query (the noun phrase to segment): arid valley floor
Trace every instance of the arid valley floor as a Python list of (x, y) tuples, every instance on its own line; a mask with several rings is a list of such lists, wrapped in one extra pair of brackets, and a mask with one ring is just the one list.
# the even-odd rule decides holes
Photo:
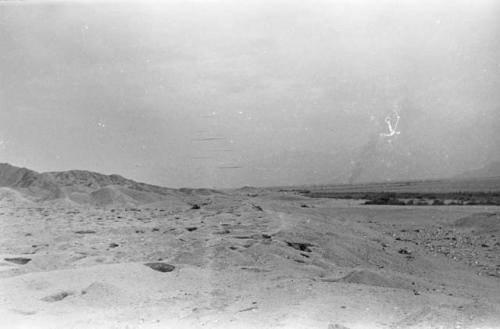
[(175, 200), (168, 198), (135, 206), (78, 204), (67, 199), (36, 202), (25, 197), (15, 189), (3, 187), (1, 191), (0, 224), (0, 328), (325, 328), (500, 328), (500, 208), (496, 206), (403, 206), (365, 205), (362, 201), (307, 197), (297, 192), (250, 188), (235, 190), (183, 190)]

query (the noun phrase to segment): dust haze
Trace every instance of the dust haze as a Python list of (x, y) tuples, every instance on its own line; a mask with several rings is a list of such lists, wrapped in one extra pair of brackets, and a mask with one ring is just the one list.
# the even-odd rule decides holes
[[(423, 1), (334, 1), (273, 1), (65, 2), (3, 2), (0, 8), (1, 23), (0, 154), (4, 161), (41, 171), (79, 169), (121, 174), (141, 181), (175, 187), (236, 187), (246, 185), (290, 185), (304, 183), (300, 178), (312, 171), (306, 181), (340, 183), (356, 177), (360, 181), (432, 178), (454, 175), (499, 160), (499, 61), (500, 39), (497, 13), (500, 9), (496, 1)], [(391, 114), (395, 104), (399, 104), (401, 135), (375, 142), (373, 138), (386, 130), (385, 117)], [(364, 159), (364, 149), (373, 143), (390, 150), (373, 155), (381, 165), (372, 172), (357, 173)], [(324, 158), (329, 159), (329, 169), (343, 174), (333, 177), (319, 162)], [(274, 157), (283, 159), (276, 177)], [(217, 169), (230, 166), (242, 168), (234, 171)], [(297, 166), (303, 167), (299, 174), (294, 171)], [(203, 138), (206, 143), (192, 142)], [(304, 159), (295, 164), (296, 157)]]

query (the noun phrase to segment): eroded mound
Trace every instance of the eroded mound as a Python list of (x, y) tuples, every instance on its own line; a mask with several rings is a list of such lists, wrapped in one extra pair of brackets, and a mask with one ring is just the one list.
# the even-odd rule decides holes
[(473, 229), (478, 231), (487, 232), (495, 232), (500, 230), (500, 213), (478, 213), (469, 216), (458, 219), (454, 224), (455, 227), (465, 229)]
[(132, 297), (127, 292), (120, 288), (112, 284), (105, 282), (96, 281), (91, 284), (81, 292), (81, 296), (88, 302), (93, 305), (112, 304), (118, 304), (129, 301)]

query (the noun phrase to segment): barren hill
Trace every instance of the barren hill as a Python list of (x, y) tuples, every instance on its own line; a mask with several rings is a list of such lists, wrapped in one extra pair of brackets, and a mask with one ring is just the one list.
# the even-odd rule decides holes
[(185, 205), (188, 199), (193, 199), (193, 193), (187, 194), (182, 191), (133, 181), (118, 175), (106, 175), (89, 171), (77, 170), (41, 173), (25, 168), (16, 167), (3, 162), (0, 166), (0, 187), (14, 190), (26, 198), (33, 201), (42, 201), (67, 200), (81, 204), (90, 204), (99, 206), (118, 205), (141, 205), (166, 200)]

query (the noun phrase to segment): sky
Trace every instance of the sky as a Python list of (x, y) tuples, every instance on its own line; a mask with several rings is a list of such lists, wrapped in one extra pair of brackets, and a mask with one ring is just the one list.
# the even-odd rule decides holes
[(500, 1), (393, 1), (248, 1), (75, 1), (0, 1), (0, 161), (42, 172), (79, 169), (118, 174), (135, 180), (171, 187), (236, 187), (246, 185), (281, 185), (433, 178), (453, 175), (500, 160)]

